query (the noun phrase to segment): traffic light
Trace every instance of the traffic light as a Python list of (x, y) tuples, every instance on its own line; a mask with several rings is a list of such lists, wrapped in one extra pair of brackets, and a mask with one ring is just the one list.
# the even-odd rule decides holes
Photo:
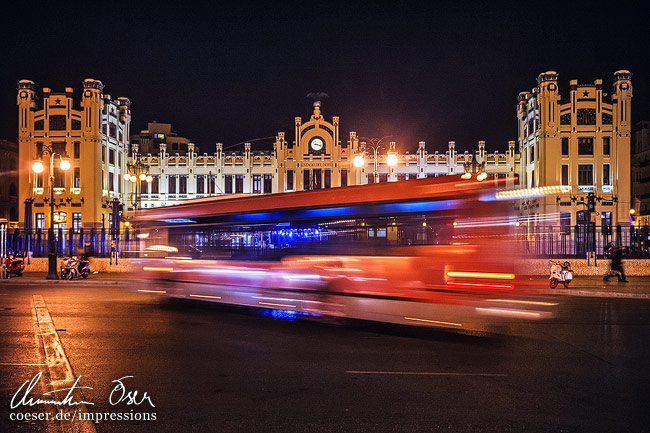
[(587, 208), (589, 212), (595, 212), (595, 197), (594, 193), (589, 192), (587, 196)]

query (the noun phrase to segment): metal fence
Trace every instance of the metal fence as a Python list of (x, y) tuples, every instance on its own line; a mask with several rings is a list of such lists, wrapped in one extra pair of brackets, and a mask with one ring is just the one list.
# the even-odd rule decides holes
[(628, 225), (602, 226), (582, 224), (573, 226), (547, 226), (517, 227), (517, 241), (524, 252), (533, 257), (566, 258), (586, 258), (591, 251), (599, 257), (607, 257), (609, 245), (615, 245), (622, 246), (625, 250), (627, 258), (650, 258), (650, 243), (648, 226), (637, 227)]
[[(607, 255), (608, 245), (618, 245), (625, 248), (626, 256), (630, 258), (650, 258), (650, 234), (648, 226), (637, 227), (633, 226), (590, 226), (585, 224), (572, 226), (521, 226), (516, 228), (516, 239), (517, 247), (531, 257), (568, 258), (585, 258), (591, 251), (601, 258)], [(58, 256), (78, 255), (84, 252), (97, 257), (110, 257), (113, 247), (120, 258), (137, 257), (139, 245), (135, 229), (126, 229), (114, 234), (108, 229), (71, 230), (73, 229), (54, 229), (55, 249)], [(7, 250), (21, 256), (46, 257), (48, 253), (48, 230), (36, 230), (29, 233), (17, 229), (6, 234), (6, 242)]]
[[(120, 258), (137, 257), (137, 244), (136, 231), (127, 229), (114, 234), (108, 229), (73, 230), (60, 228), (54, 230), (54, 247), (59, 257), (74, 255), (80, 255), (84, 253), (103, 258), (110, 257), (112, 249), (116, 252)], [(17, 229), (7, 235), (7, 250), (18, 256), (47, 257), (49, 241), (49, 230), (32, 230), (30, 234), (23, 230)]]

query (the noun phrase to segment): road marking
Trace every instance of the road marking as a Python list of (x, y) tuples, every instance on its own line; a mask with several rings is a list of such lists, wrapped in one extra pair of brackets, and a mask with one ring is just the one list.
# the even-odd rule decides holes
[(166, 294), (166, 291), (164, 290), (153, 290), (140, 289), (136, 290), (139, 292), (146, 293), (165, 294)]
[(261, 305), (273, 306), (280, 307), (296, 308), (296, 305), (284, 304), (275, 303), (263, 302), (257, 302)]
[(222, 297), (218, 296), (207, 295), (191, 294), (190, 293), (189, 297), (201, 298), (214, 299), (222, 299)]
[[(41, 295), (33, 295), (32, 300), (32, 307), (37, 326), (40, 330), (41, 340), (46, 358), (50, 379), (50, 386), (51, 390), (55, 390), (69, 388), (73, 386), (76, 380), (75, 376), (44, 300)], [(89, 433), (96, 433), (96, 429), (91, 421), (80, 421), (75, 417), (71, 423), (61, 424), (62, 429), (65, 431), (71, 430), (76, 432)], [(87, 413), (88, 411), (85, 404), (80, 404), (75, 407), (71, 406), (61, 406), (60, 409), (66, 412), (78, 411)], [(75, 402), (86, 401), (80, 388), (76, 388), (73, 394)]]
[(452, 372), (414, 372), (392, 371), (356, 371), (346, 371), (347, 374), (359, 374), (382, 375), (417, 375), (440, 376), (472, 376), (495, 377), (504, 377), (508, 376), (507, 374), (495, 373), (474, 373)]
[(0, 363), (0, 366), (45, 366), (48, 364), (42, 363)]
[(456, 323), (439, 321), (426, 319), (409, 317), (404, 317), (405, 320), (415, 321), (428, 323), (451, 326), (462, 327), (462, 324)]

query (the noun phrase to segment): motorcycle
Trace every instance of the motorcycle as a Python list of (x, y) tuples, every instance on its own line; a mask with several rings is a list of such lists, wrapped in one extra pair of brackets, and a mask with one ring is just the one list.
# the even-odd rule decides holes
[(12, 274), (18, 276), (22, 276), (25, 268), (24, 264), (23, 259), (16, 258), (12, 255), (8, 255), (5, 262), (5, 267), (8, 277)]
[(571, 269), (570, 263), (567, 261), (562, 262), (550, 260), (550, 272), (549, 283), (551, 288), (556, 288), (560, 282), (567, 289), (569, 285), (573, 278), (573, 272)]
[(90, 262), (82, 259), (75, 256), (64, 258), (61, 264), (60, 269), (61, 278), (71, 280), (79, 276), (85, 279), (87, 279), (90, 273)]

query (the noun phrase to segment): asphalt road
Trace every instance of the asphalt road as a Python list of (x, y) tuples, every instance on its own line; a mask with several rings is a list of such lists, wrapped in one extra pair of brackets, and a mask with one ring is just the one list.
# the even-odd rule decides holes
[[(195, 302), (170, 302), (130, 291), (137, 282), (100, 286), (77, 282), (47, 286), (0, 283), (0, 431), (48, 431), (69, 430), (69, 423), (12, 421), (9, 416), (18, 412), (42, 412), (41, 406), (10, 408), (10, 404), (19, 387), (41, 370), (44, 376), (31, 393), (39, 398), (51, 379), (39, 327), (35, 323), (34, 295), (42, 296), (70, 366), (82, 389), (89, 413), (155, 414), (156, 421), (104, 421), (92, 424), (97, 432), (261, 431), (312, 432), (458, 432), (607, 432), (648, 431), (650, 412), (650, 300), (567, 296), (552, 297), (560, 302), (557, 316), (549, 321), (509, 325), (502, 334), (474, 335), (372, 324), (335, 325), (305, 321), (286, 321)], [(148, 396), (140, 405), (108, 402), (116, 380), (124, 377), (125, 389), (138, 392), (136, 401)]]

